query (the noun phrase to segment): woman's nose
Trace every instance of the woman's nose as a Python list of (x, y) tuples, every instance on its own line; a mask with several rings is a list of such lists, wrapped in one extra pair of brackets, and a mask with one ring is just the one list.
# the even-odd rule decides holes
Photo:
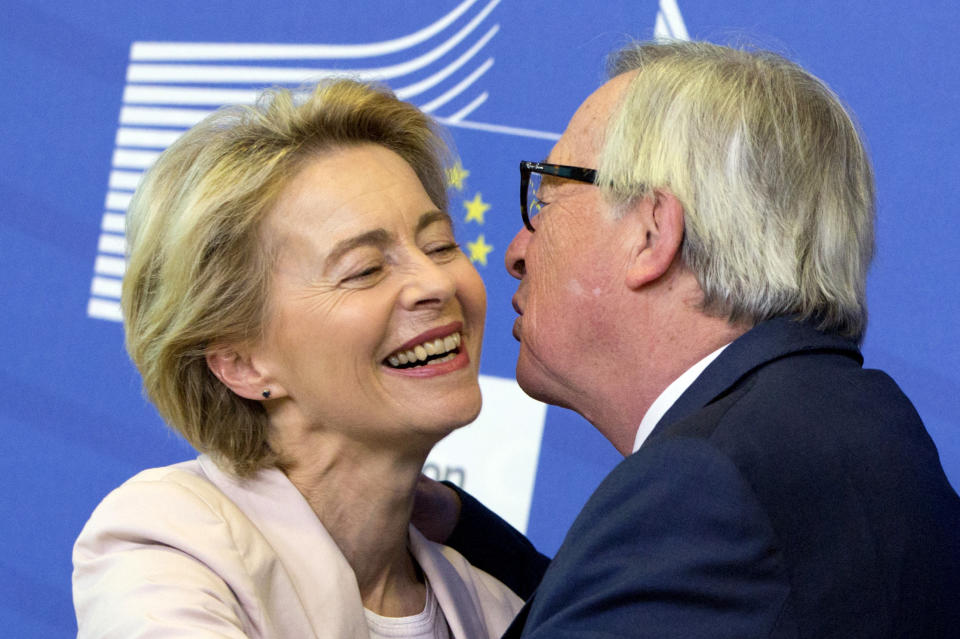
[(456, 292), (456, 284), (453, 277), (442, 264), (437, 264), (428, 256), (422, 255), (417, 257), (409, 267), (410, 271), (407, 276), (407, 280), (401, 295), (401, 302), (404, 307), (411, 310), (436, 306), (441, 308)]
[(510, 243), (505, 254), (505, 265), (508, 272), (516, 279), (522, 279), (525, 274), (525, 256), (528, 243), (532, 235), (530, 231), (523, 226)]

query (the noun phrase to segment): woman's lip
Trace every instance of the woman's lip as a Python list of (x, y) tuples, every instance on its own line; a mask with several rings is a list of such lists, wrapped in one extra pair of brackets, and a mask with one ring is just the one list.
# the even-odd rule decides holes
[(447, 374), (466, 367), (470, 364), (470, 358), (466, 349), (461, 348), (457, 355), (451, 360), (437, 364), (416, 366), (409, 368), (394, 368), (387, 366), (384, 367), (388, 373), (402, 376), (418, 378), (425, 378), (438, 376)]
[(414, 347), (425, 342), (446, 337), (462, 330), (462, 321), (456, 321), (442, 326), (430, 329), (419, 335), (409, 340), (399, 347), (390, 352), (395, 353), (399, 351), (412, 349)]

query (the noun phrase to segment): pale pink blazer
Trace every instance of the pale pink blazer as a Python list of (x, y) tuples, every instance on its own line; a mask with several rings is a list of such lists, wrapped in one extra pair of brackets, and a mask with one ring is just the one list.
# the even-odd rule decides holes
[[(141, 472), (108, 495), (93, 513), (74, 546), (73, 592), (80, 637), (122, 639), (173, 637), (208, 638), (322, 638), (369, 639), (360, 596), (353, 571), (303, 497), (280, 470), (265, 470), (245, 481), (221, 471), (206, 455), (196, 460)], [(426, 540), (414, 527), (410, 528), (411, 550), (434, 590), (455, 639), (499, 638), (521, 606), (523, 601), (494, 577), (472, 566), (455, 550)]]

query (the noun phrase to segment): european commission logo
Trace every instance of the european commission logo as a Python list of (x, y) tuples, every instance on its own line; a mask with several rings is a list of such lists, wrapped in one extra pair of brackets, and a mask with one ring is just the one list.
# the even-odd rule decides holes
[[(90, 318), (120, 321), (120, 287), (125, 268), (124, 222), (126, 209), (140, 178), (162, 152), (185, 131), (224, 104), (252, 104), (263, 87), (278, 86), (294, 89), (323, 78), (344, 77), (388, 83), (400, 99), (411, 101), (444, 124), (508, 134), (555, 139), (557, 134), (469, 121), (468, 117), (490, 97), (482, 80), (495, 61), (486, 51), (501, 27), (490, 18), (500, 0), (479, 4), (477, 0), (465, 0), (450, 12), (415, 33), (387, 41), (350, 45), (222, 43), (138, 42), (132, 44), (124, 91), (87, 312)], [(489, 248), (481, 234), (473, 241), (474, 260), (485, 260)], [(465, 169), (456, 166), (450, 184), (462, 190)], [(482, 221), (483, 200), (476, 194), (470, 211)]]
[[(270, 86), (294, 88), (322, 78), (344, 76), (388, 83), (401, 99), (411, 101), (449, 127), (459, 127), (504, 134), (554, 140), (560, 137), (555, 133), (470, 121), (469, 116), (490, 97), (482, 79), (496, 61), (486, 51), (501, 27), (490, 17), (500, 1), (465, 0), (444, 16), (411, 34), (387, 41), (349, 45), (230, 43), (138, 42), (132, 44), (91, 286), (86, 315), (96, 319), (121, 322), (120, 293), (125, 266), (125, 211), (143, 174), (163, 151), (185, 131), (224, 104), (252, 104), (261, 88)], [(660, 0), (654, 32), (656, 38), (687, 39), (687, 31), (675, 0)], [(466, 221), (482, 223), (486, 204), (479, 193), (463, 193)], [(481, 232), (466, 246), (473, 262), (484, 265), (492, 248)], [(461, 191), (467, 170), (457, 165), (449, 175), (451, 187)]]

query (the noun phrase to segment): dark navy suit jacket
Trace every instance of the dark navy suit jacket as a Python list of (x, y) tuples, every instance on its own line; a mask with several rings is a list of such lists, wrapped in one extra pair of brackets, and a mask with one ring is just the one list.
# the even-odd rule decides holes
[[(909, 400), (885, 373), (861, 368), (862, 358), (854, 342), (817, 331), (811, 324), (784, 318), (763, 322), (732, 343), (673, 405), (641, 448), (616, 467), (593, 494), (573, 524), (535, 592), (505, 636), (544, 639), (620, 637), (681, 638), (810, 637), (960, 637), (960, 500), (946, 480), (934, 445)], [(501, 578), (525, 566), (538, 575), (537, 559), (520, 543), (505, 551), (511, 539), (490, 533), (494, 525), (468, 503), (452, 544)], [(509, 561), (498, 564), (489, 547), (493, 538)], [(526, 552), (530, 563), (517, 559)]]

